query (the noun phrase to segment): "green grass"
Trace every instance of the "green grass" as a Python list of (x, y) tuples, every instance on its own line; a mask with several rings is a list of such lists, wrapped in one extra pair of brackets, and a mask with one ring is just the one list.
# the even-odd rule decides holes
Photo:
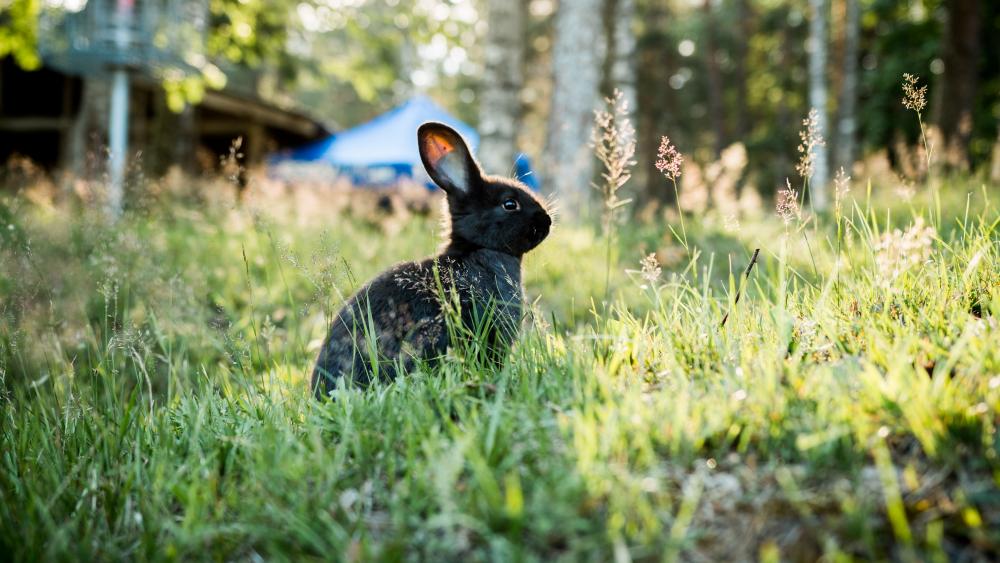
[[(9, 196), (0, 201), (0, 554), (15, 560), (112, 559), (577, 560), (878, 559), (945, 560), (1000, 557), (1000, 463), (996, 430), (1000, 405), (1000, 238), (995, 189), (958, 179), (907, 204), (863, 193), (841, 214), (787, 227), (773, 215), (743, 219), (741, 229), (727, 232), (716, 217), (687, 218), (690, 255), (679, 249), (663, 219), (620, 230), (610, 300), (604, 303), (604, 248), (593, 228), (563, 224), (526, 262), (527, 294), (534, 305), (521, 340), (503, 371), (488, 371), (456, 349), (441, 366), (323, 404), (308, 398), (307, 377), (327, 321), (345, 295), (390, 263), (430, 254), (437, 245), (435, 219), (418, 219), (383, 225), (341, 213), (305, 220), (277, 205), (262, 214), (217, 205), (161, 204), (131, 214), (115, 227), (70, 204), (52, 207)], [(903, 257), (895, 260), (878, 246), (893, 228), (907, 229), (918, 216), (931, 228), (930, 239), (895, 239)], [(654, 284), (634, 272), (644, 254), (658, 250), (670, 258)], [(763, 249), (738, 306), (730, 304), (754, 247)]]

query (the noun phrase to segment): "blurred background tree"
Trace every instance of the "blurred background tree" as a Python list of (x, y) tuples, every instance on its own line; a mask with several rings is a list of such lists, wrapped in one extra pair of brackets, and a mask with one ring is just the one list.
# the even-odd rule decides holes
[[(549, 0), (207, 0), (208, 28), (203, 42), (192, 42), (187, 58), (202, 72), (163, 77), (168, 102), (174, 112), (197, 100), (204, 89), (247, 77), (261, 97), (304, 108), (340, 128), (360, 123), (418, 93), (427, 93), (483, 133), (483, 158), (494, 172), (508, 172), (514, 151), (523, 150), (543, 165), (543, 188), (568, 197), (588, 193), (591, 170), (587, 144), (593, 108), (614, 88), (621, 88), (630, 104), (637, 131), (639, 165), (631, 188), (642, 201), (669, 201), (674, 195), (653, 168), (659, 137), (667, 134), (694, 162), (709, 163), (734, 142), (745, 146), (749, 164), (741, 180), (769, 192), (793, 175), (799, 125), (813, 104), (823, 104), (825, 148), (833, 169), (881, 151), (892, 165), (901, 164), (903, 147), (916, 147), (920, 129), (899, 102), (901, 74), (917, 74), (931, 87), (927, 122), (935, 126), (942, 164), (957, 170), (988, 166), (1000, 131), (1000, 3), (975, 0), (594, 0), (563, 2)], [(0, 7), (0, 57), (11, 56), (22, 68), (37, 68), (38, 19), (47, 11), (78, 10), (85, 0), (6, 0)], [(813, 54), (813, 94), (810, 100), (810, 58)], [(821, 52), (809, 48), (810, 23), (815, 44)]]
[(481, 137), (479, 156), (485, 168), (496, 173), (508, 172), (517, 152), (517, 138), (520, 127), (522, 112), (520, 95), (523, 84), (526, 7), (524, 3), (507, 0), (487, 0), (486, 4), (488, 29), (485, 41), (483, 83), (480, 94), (479, 130)]

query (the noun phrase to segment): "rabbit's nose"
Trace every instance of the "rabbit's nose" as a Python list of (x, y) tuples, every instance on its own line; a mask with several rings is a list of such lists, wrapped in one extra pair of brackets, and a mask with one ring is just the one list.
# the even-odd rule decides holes
[(542, 239), (548, 235), (551, 225), (551, 218), (547, 214), (543, 214), (540, 220), (532, 228), (532, 232), (533, 236)]

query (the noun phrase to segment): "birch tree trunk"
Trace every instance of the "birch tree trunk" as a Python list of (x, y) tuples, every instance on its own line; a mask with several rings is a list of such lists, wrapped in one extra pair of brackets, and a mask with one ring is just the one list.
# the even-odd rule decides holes
[(835, 167), (844, 169), (849, 175), (855, 157), (855, 141), (857, 125), (856, 111), (857, 101), (858, 66), (858, 57), (860, 22), (858, 0), (845, 0), (844, 42), (843, 63), (842, 69), (843, 75), (842, 87), (838, 107), (838, 117)]
[(613, 16), (611, 40), (611, 50), (612, 58), (609, 75), (612, 87), (619, 89), (628, 105), (630, 115), (634, 115), (637, 107), (635, 54), (636, 40), (634, 25), (635, 7), (635, 0), (611, 0), (613, 4)]
[[(607, 14), (610, 22), (607, 34), (608, 48), (605, 80), (601, 87), (602, 91), (610, 93), (616, 89), (620, 91), (627, 106), (627, 116), (638, 131), (638, 116), (636, 50), (637, 42), (634, 21), (636, 10), (635, 0), (606, 0), (608, 6)], [(644, 185), (646, 172), (645, 167), (635, 167), (631, 182), (632, 187)]]
[[(829, 8), (828, 0), (809, 0), (811, 11), (808, 46), (809, 60), (809, 107), (816, 109), (818, 114), (818, 129), (823, 138), (828, 138), (827, 109), (827, 86), (825, 73), (827, 57), (827, 23)], [(828, 205), (827, 185), (829, 176), (827, 151), (825, 146), (815, 146), (813, 172), (809, 182), (810, 198), (813, 209), (820, 211), (825, 210)]]
[(480, 123), (481, 143), (479, 149), (479, 157), (488, 174), (507, 174), (511, 171), (516, 155), (516, 143), (521, 121), (522, 110), (520, 100), (520, 94), (523, 83), (523, 72), (525, 29), (525, 4), (520, 0), (487, 0), (488, 26), (485, 49), (484, 85), (480, 100)]
[(593, 159), (590, 153), (589, 139), (593, 121), (593, 112), (599, 101), (598, 91), (604, 50), (600, 0), (564, 0), (559, 6), (555, 15), (552, 63), (553, 82), (547, 152), (549, 175), (555, 192), (559, 197), (563, 214), (578, 215), (588, 202), (593, 169)]

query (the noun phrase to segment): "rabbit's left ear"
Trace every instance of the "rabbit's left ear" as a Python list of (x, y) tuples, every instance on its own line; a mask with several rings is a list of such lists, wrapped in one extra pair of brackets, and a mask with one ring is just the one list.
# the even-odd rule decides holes
[(468, 195), (473, 186), (481, 177), (482, 173), (461, 135), (449, 126), (435, 122), (427, 122), (418, 127), (418, 143), (421, 159), (426, 170), (434, 182), (448, 193), (454, 195)]

